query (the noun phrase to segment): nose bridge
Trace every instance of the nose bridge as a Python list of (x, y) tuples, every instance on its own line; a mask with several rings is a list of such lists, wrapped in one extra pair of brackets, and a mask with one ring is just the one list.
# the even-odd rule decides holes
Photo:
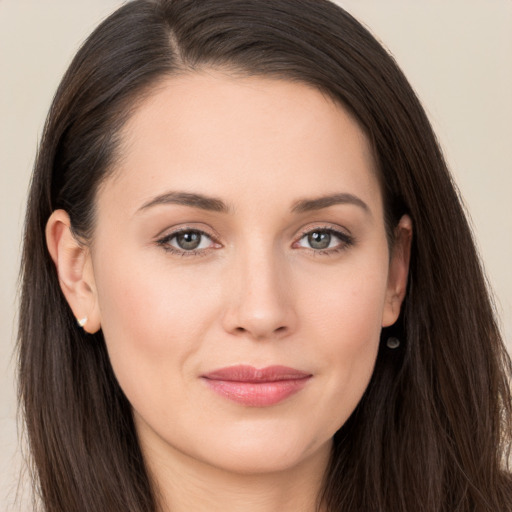
[(232, 291), (230, 303), (230, 310), (227, 315), (227, 329), (234, 333), (244, 333), (258, 339), (274, 337), (288, 333), (294, 328), (294, 310), (291, 298), (288, 275), (285, 259), (271, 242), (265, 241), (261, 238), (245, 245), (238, 250), (236, 260), (232, 268)]

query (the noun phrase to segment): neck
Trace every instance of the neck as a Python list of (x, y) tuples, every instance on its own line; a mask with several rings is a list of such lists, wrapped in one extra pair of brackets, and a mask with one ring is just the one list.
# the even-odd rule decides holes
[(235, 473), (205, 463), (192, 458), (167, 446), (165, 450), (152, 450), (148, 447), (143, 447), (145, 458), (156, 489), (159, 503), (159, 512), (188, 512), (192, 510), (199, 512), (314, 512), (326, 511), (319, 502), (324, 476), (329, 460), (331, 445), (329, 444), (313, 455), (290, 468), (269, 473)]

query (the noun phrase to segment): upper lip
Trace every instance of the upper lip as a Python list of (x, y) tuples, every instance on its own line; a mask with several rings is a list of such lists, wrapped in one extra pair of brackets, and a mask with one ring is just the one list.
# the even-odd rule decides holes
[(286, 366), (276, 365), (258, 369), (249, 365), (238, 365), (218, 369), (203, 375), (204, 379), (251, 383), (272, 382), (291, 380), (304, 379), (312, 376), (312, 374)]

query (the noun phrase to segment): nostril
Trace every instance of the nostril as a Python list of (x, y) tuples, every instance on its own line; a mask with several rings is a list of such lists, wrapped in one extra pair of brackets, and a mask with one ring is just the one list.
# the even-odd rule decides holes
[(257, 338), (264, 338), (268, 336), (272, 337), (277, 334), (281, 334), (286, 333), (288, 329), (287, 326), (281, 326), (269, 331), (263, 330), (262, 332), (258, 332), (257, 333), (258, 329), (250, 329), (239, 326), (233, 330), (238, 334), (242, 334), (251, 333)]

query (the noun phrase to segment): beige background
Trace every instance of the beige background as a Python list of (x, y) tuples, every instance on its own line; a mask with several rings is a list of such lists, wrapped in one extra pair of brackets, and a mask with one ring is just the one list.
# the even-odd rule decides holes
[[(512, 0), (434, 0), (419, 2), (408, 0), (339, 0), (340, 4), (368, 26), (395, 56), (426, 106), (471, 215), (476, 237), (497, 299), (497, 305), (508, 345), (512, 348), (512, 196)], [(123, 2), (111, 0), (0, 0), (0, 217), (2, 242), (0, 257), (0, 488), (0, 512), (11, 511), (20, 461), (15, 422), (16, 409), (14, 379), (15, 362), (12, 355), (15, 337), (16, 285), (25, 198), (36, 146), (50, 101), (61, 76), (80, 43), (102, 18)]]

